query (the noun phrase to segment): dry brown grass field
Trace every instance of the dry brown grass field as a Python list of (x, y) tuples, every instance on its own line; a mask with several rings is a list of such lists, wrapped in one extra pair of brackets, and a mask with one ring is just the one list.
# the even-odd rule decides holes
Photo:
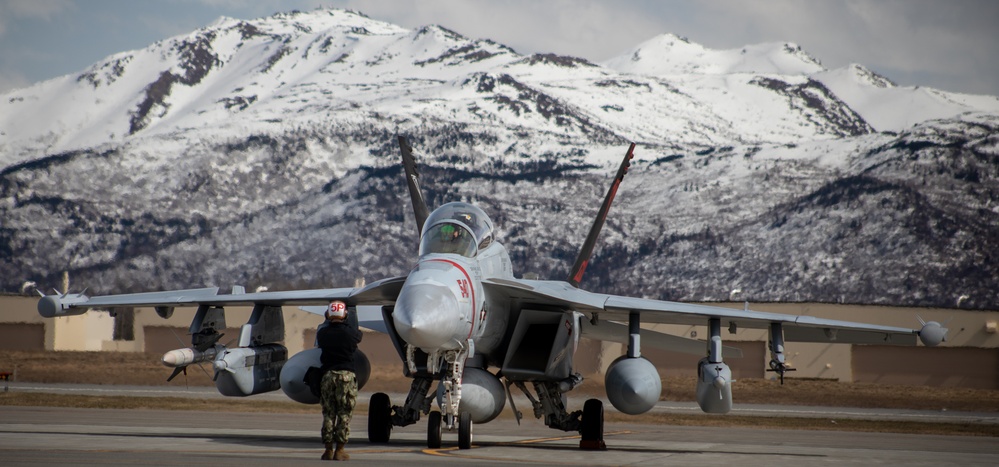
[[(737, 403), (938, 410), (989, 412), (999, 412), (999, 391), (975, 389), (916, 387), (840, 383), (835, 381), (788, 378), (783, 386), (773, 380), (743, 379), (733, 384), (733, 395)], [(209, 386), (213, 384), (209, 376), (200, 369), (191, 366), (187, 376), (178, 376), (171, 384), (165, 381), (171, 370), (160, 363), (161, 356), (147, 353), (91, 352), (30, 352), (2, 351), (0, 355), (0, 372), (16, 372), (16, 381), (26, 382), (159, 386)], [(606, 420), (678, 425), (760, 427), (783, 429), (801, 429), (963, 435), (999, 437), (999, 426), (985, 424), (931, 423), (866, 420), (835, 420), (808, 418), (784, 418), (649, 413), (638, 417), (626, 416), (609, 409)], [(73, 396), (12, 391), (0, 394), (0, 406), (13, 405), (131, 409), (158, 409), (204, 411), (232, 411), (282, 413), (313, 413), (316, 407), (290, 402), (264, 402), (250, 398), (217, 399), (86, 396)], [(406, 392), (410, 381), (401, 376), (400, 368), (375, 367), (365, 391)], [(663, 400), (695, 401), (693, 378), (664, 378)], [(592, 375), (577, 391), (583, 395), (603, 395), (602, 378)], [(359, 410), (366, 410), (366, 401), (359, 401)], [(512, 417), (508, 410), (500, 417)]]
[[(999, 391), (993, 390), (841, 383), (837, 381), (788, 378), (783, 386), (774, 380), (754, 379), (740, 379), (733, 386), (733, 395), (737, 403), (828, 406), (999, 412)], [(0, 354), (0, 372), (12, 372), (16, 368), (16, 381), (28, 382), (158, 386), (162, 385), (189, 386), (212, 386), (211, 378), (197, 366), (190, 367), (187, 376), (178, 376), (173, 382), (167, 383), (166, 379), (171, 370), (161, 365), (159, 354), (115, 352), (32, 352), (4, 351)], [(400, 367), (373, 367), (372, 376), (363, 391), (407, 392), (410, 380), (402, 377)], [(695, 384), (692, 376), (663, 379), (663, 400), (682, 401), (695, 401)], [(576, 390), (585, 395), (599, 395), (603, 393), (602, 377), (592, 375)]]

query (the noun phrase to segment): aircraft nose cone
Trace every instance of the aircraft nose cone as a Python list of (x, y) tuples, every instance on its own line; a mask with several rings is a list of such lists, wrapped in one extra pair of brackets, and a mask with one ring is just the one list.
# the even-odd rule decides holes
[(448, 287), (433, 281), (414, 284), (405, 284), (397, 299), (393, 317), (396, 330), (406, 342), (426, 351), (442, 348), (451, 342), (458, 323), (459, 313), (457, 299)]

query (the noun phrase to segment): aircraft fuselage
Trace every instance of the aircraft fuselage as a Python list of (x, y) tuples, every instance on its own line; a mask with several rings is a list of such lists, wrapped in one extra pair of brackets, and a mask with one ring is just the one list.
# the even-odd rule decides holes
[[(487, 296), (481, 281), (490, 278), (512, 278), (512, 268), (506, 248), (492, 239), (492, 223), (480, 209), (464, 203), (450, 203), (432, 213), (424, 230), (419, 262), (408, 276), (395, 303), (393, 318), (396, 330), (405, 342), (429, 354), (442, 351), (469, 350), (476, 354), (490, 354), (502, 340), (507, 322), (506, 310), (500, 310)], [(480, 228), (467, 225), (456, 217), (471, 216), (467, 222), (477, 224)], [(462, 244), (455, 245), (451, 242), (461, 242), (460, 236), (467, 236)], [(497, 313), (490, 313), (490, 309), (496, 309)]]

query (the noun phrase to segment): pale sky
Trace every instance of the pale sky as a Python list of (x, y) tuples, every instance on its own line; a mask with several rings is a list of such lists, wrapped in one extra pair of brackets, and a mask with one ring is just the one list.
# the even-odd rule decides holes
[(999, 1), (995, 0), (539, 0), (150, 0), (0, 0), (0, 93), (66, 74), (75, 73), (114, 53), (144, 48), (156, 41), (191, 32), (223, 16), (252, 19), (294, 9), (308, 11), (320, 5), (357, 10), (373, 18), (412, 28), (435, 23), (475, 39), (491, 39), (525, 54), (540, 52), (575, 56), (598, 62), (618, 55), (658, 34), (673, 33), (710, 48), (727, 49), (765, 42), (795, 42), (830, 69), (857, 62), (903, 86), (922, 85), (955, 92), (999, 95)]

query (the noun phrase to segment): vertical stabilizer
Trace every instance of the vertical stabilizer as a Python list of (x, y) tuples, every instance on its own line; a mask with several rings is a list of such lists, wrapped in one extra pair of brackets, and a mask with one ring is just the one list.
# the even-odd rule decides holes
[(636, 145), (632, 142), (619, 168), (611, 186), (608, 191), (603, 203), (583, 245), (571, 270), (567, 282), (578, 288), (593, 251), (595, 244), (606, 218), (613, 200), (634, 156), (633, 153)]
[(401, 151), (405, 173), (414, 211), (418, 232), (418, 236), (422, 233), (422, 229), (429, 214), (428, 208), (422, 193), (419, 183), (419, 175), (416, 169), (416, 165), (415, 160), (412, 155), (412, 149), (405, 137), (400, 135), (398, 139)]

